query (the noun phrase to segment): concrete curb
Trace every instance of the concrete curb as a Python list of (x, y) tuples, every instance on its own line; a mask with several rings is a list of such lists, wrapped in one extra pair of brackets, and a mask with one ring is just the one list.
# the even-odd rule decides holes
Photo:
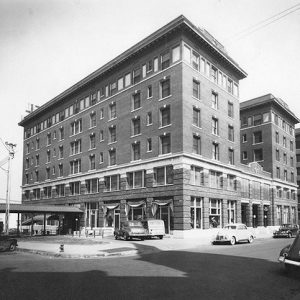
[(21, 248), (17, 248), (16, 251), (18, 252), (22, 252), (40, 255), (43, 256), (48, 256), (52, 258), (61, 258), (78, 259), (82, 259), (103, 258), (108, 257), (115, 256), (113, 257), (120, 256), (129, 256), (136, 255), (142, 253), (138, 250), (131, 250), (116, 252), (112, 252), (110, 253), (106, 252), (102, 252), (98, 254), (67, 254), (62, 252), (58, 253), (47, 251), (32, 249)]

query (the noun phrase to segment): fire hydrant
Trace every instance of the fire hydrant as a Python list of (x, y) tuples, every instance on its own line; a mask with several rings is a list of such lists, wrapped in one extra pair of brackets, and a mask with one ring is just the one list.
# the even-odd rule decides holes
[(64, 244), (61, 244), (59, 248), (60, 252), (64, 252)]

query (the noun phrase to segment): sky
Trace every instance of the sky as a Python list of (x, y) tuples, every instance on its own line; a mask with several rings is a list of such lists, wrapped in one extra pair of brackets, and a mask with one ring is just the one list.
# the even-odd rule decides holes
[[(300, 50), (300, 0), (147, 0), (62, 0), (0, 0), (0, 161), (9, 155), (2, 143), (9, 142), (17, 144), (15, 157), (12, 161), (11, 170), (11, 204), (21, 200), (21, 186), (23, 155), (23, 128), (18, 125), (29, 104), (42, 105), (164, 25), (182, 14), (195, 25), (204, 28), (223, 44), (231, 57), (248, 73), (248, 77), (240, 82), (240, 100), (243, 101), (269, 93), (284, 100), (295, 114), (300, 118)], [(6, 164), (0, 170), (0, 201), (6, 197)]]

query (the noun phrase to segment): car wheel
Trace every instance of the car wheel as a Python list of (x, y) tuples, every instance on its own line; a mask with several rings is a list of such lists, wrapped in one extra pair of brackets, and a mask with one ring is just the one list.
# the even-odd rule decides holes
[(236, 240), (234, 236), (232, 236), (230, 240), (230, 243), (231, 245), (235, 245), (236, 244)]
[(129, 238), (128, 234), (124, 233), (123, 236), (123, 237), (126, 242)]
[(159, 239), (163, 239), (163, 235), (161, 235), (160, 234)]
[(115, 240), (118, 240), (118, 237), (116, 233), (115, 236)]
[(13, 243), (11, 243), (9, 249), (11, 251), (15, 251), (16, 249), (16, 245)]
[(254, 240), (253, 236), (250, 236), (248, 240), (249, 243), (252, 243)]

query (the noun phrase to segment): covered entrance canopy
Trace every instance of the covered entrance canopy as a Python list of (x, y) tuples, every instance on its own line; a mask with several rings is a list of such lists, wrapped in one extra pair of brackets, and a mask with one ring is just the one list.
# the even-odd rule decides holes
[[(48, 205), (42, 205), (22, 204), (10, 204), (9, 211), (11, 213), (17, 213), (18, 215), (18, 227), (17, 229), (19, 233), (19, 214), (22, 213), (27, 213), (36, 214), (34, 213), (42, 214), (42, 216), (36, 216), (36, 218), (43, 219), (44, 221), (44, 226), (46, 226), (46, 214), (57, 214), (74, 215), (74, 214), (78, 216), (82, 214), (83, 214), (83, 212), (80, 208), (72, 206), (68, 206), (60, 205), (62, 206)], [(6, 204), (1, 202), (0, 207), (0, 213), (5, 213), (6, 211)], [(33, 216), (30, 223), (33, 223), (33, 219), (34, 217)], [(44, 229), (44, 234), (46, 231), (44, 227)]]

